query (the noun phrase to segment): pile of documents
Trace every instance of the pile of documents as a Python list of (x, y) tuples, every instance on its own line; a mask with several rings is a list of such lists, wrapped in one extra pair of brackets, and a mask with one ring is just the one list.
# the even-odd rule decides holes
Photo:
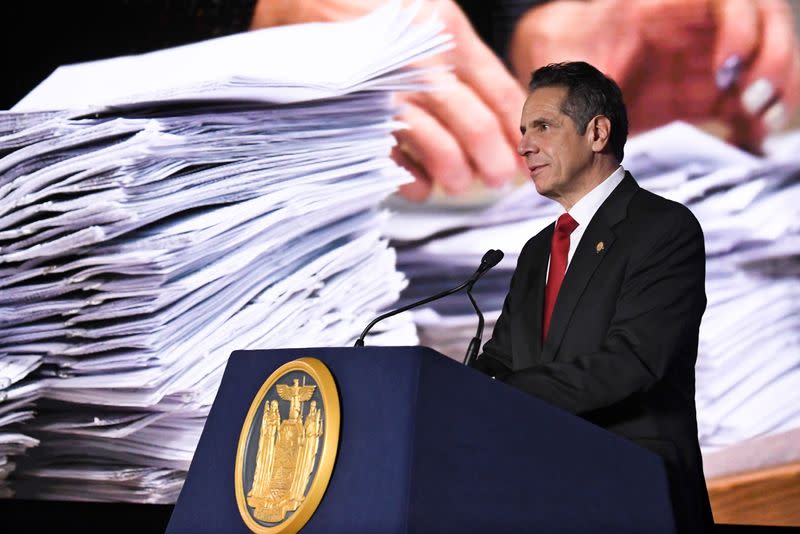
[[(701, 445), (707, 456), (752, 437), (777, 434), (800, 426), (800, 188), (800, 131), (769, 139), (764, 158), (745, 153), (684, 123), (675, 123), (628, 140), (624, 165), (644, 188), (687, 205), (702, 223), (706, 241), (708, 306), (701, 325), (696, 394)], [(518, 254), (525, 242), (557, 217), (561, 206), (540, 197), (529, 183), (489, 206), (474, 208), (412, 207), (395, 204), (396, 215), (389, 232), (399, 250), (399, 265), (411, 281), (401, 300), (406, 302), (456, 285), (472, 273), (486, 249), (499, 247), (507, 254), (504, 260), (475, 286), (476, 297), (487, 317), (485, 341), (502, 306)], [(454, 295), (417, 314), (421, 341), (461, 361), (478, 322), (466, 296)]]
[(38, 445), (39, 441), (32, 436), (12, 428), (34, 417), (35, 404), (41, 384), (35, 381), (19, 382), (39, 366), (42, 359), (42, 355), (20, 354), (12, 354), (0, 350), (0, 498), (12, 496), (13, 492), (8, 480), (9, 475), (13, 472), (16, 466), (13, 456), (24, 454), (28, 448)]
[[(417, 87), (420, 72), (405, 65), (450, 46), (437, 21), (413, 26), (414, 9), (393, 2), (366, 17), (346, 23), (304, 25), (247, 33), (149, 54), (62, 67), (9, 112), (0, 115), (0, 477), (4, 481), (17, 463), (11, 482), (0, 488), (24, 498), (172, 502), (177, 496), (230, 353), (236, 349), (349, 345), (380, 310), (394, 303), (406, 283), (380, 230), (387, 220), (380, 203), (411, 176), (389, 159), (396, 125), (390, 91)], [(381, 324), (370, 343), (393, 344), (416, 340), (413, 322), (399, 318)]]

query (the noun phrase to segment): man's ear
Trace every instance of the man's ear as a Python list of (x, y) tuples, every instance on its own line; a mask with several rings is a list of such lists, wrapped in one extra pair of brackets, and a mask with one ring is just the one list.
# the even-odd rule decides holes
[(609, 146), (611, 129), (611, 124), (609, 118), (603, 115), (597, 115), (590, 120), (587, 126), (587, 132), (591, 147), (594, 152), (599, 153)]

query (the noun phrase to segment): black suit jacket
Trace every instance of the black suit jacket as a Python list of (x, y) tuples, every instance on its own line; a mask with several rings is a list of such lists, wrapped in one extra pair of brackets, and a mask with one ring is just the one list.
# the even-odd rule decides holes
[(555, 304), (547, 340), (540, 342), (544, 291), (553, 224), (528, 241), (521, 252), (503, 308), (492, 335), (473, 366), (654, 451), (664, 458), (679, 532), (701, 532), (713, 528), (697, 435), (694, 374), (700, 321), (706, 305), (704, 238), (698, 222), (687, 208), (641, 189), (628, 173), (590, 221), (570, 263)]

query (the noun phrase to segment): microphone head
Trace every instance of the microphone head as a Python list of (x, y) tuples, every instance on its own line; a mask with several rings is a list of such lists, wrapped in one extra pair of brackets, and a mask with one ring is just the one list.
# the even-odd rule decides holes
[(491, 249), (484, 254), (477, 272), (481, 274), (487, 271), (492, 268), (500, 262), (504, 256), (503, 252), (499, 250)]
[(500, 250), (490, 249), (484, 256), (482, 263), (486, 262), (484, 269), (488, 270), (492, 268), (498, 264), (504, 257), (504, 253)]

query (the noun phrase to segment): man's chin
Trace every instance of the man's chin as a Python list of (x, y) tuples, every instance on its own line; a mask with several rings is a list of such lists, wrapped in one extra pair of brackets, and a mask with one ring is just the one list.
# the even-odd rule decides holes
[(551, 190), (547, 183), (540, 179), (531, 179), (538, 194), (549, 198), (548, 194)]
[(546, 184), (541, 182), (534, 181), (534, 185), (538, 194), (555, 202), (561, 203), (561, 198), (553, 188), (550, 184)]

